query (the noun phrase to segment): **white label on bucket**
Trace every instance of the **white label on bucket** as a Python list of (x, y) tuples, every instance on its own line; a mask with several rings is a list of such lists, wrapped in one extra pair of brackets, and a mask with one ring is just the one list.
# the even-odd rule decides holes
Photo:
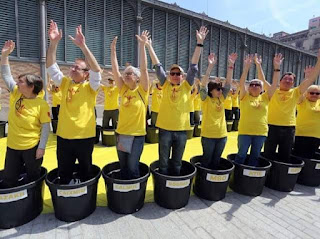
[(229, 174), (219, 175), (214, 174), (210, 174), (208, 173), (206, 177), (206, 180), (212, 182), (224, 182), (228, 181), (229, 177)]
[(296, 174), (300, 173), (301, 169), (302, 168), (293, 167), (289, 167), (288, 170), (288, 174)]
[(74, 189), (64, 190), (58, 189), (57, 192), (57, 196), (60, 197), (79, 197), (83, 195), (87, 194), (87, 186), (83, 187)]
[(114, 135), (114, 131), (103, 131), (103, 135)]
[(126, 192), (135, 191), (140, 189), (140, 183), (135, 183), (137, 184), (113, 184), (113, 190), (115, 191), (122, 192)]
[(251, 177), (264, 177), (266, 175), (266, 171), (262, 171), (252, 170), (244, 169), (243, 171), (243, 175)]
[(156, 129), (155, 132), (157, 135), (159, 133), (159, 129)]
[(23, 190), (17, 192), (5, 194), (0, 194), (0, 203), (5, 203), (17, 201), (28, 197), (27, 189)]
[(315, 167), (315, 169), (318, 169), (316, 170), (320, 169), (320, 163), (317, 163)]
[(166, 187), (171, 188), (178, 189), (188, 187), (190, 184), (190, 179), (186, 180), (175, 181), (167, 180), (166, 183)]

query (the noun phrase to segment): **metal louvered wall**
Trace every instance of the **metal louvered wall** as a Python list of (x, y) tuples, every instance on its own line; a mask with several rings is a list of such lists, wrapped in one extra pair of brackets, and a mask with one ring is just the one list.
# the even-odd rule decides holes
[[(304, 78), (304, 68), (308, 65), (315, 65), (316, 57), (312, 54), (294, 48), (268, 38), (206, 16), (182, 9), (174, 5), (155, 0), (46, 0), (47, 27), (51, 19), (55, 20), (63, 31), (63, 37), (57, 49), (57, 60), (61, 63), (72, 63), (76, 57), (83, 57), (82, 52), (68, 39), (67, 35), (74, 35), (76, 26), (81, 25), (86, 37), (87, 44), (101, 65), (110, 67), (110, 43), (114, 37), (118, 36), (117, 52), (119, 65), (123, 66), (127, 63), (133, 64), (137, 63), (137, 41), (134, 37), (138, 30), (148, 30), (152, 34), (153, 46), (163, 66), (168, 70), (171, 64), (177, 63), (187, 70), (196, 44), (196, 31), (203, 23), (210, 31), (205, 42), (199, 65), (200, 72), (204, 74), (207, 67), (207, 57), (210, 52), (216, 53), (218, 61), (211, 74), (219, 76), (226, 76), (228, 55), (233, 52), (237, 52), (238, 58), (235, 67), (234, 78), (239, 79), (241, 74), (243, 65), (242, 61), (245, 55), (257, 53), (262, 55), (264, 72), (268, 81), (272, 80), (273, 66), (272, 60), (275, 53), (281, 53), (286, 57), (281, 71), (291, 71), (297, 75), (297, 84)], [(0, 7), (0, 45), (6, 40), (11, 39), (16, 42), (16, 48), (12, 55), (16, 59), (39, 62), (40, 46), (39, 0), (2, 0)], [(258, 77), (254, 65), (249, 73), (249, 78)], [(150, 60), (148, 58), (148, 68), (153, 68)]]

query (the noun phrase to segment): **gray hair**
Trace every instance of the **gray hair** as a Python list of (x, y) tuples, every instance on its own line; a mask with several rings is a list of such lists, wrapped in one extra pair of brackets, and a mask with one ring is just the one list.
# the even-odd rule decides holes
[(254, 82), (261, 84), (262, 89), (263, 87), (263, 81), (262, 81), (258, 79), (253, 79), (249, 81), (249, 85), (252, 83), (256, 83)]
[(140, 78), (141, 74), (139, 69), (135, 67), (131, 66), (127, 66), (129, 67), (126, 67), (123, 73), (125, 74), (126, 73), (130, 70), (132, 70), (133, 73), (139, 78)]

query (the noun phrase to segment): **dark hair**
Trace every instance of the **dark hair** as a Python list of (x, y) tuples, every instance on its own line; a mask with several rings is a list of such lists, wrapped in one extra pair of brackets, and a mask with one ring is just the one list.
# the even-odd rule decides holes
[(208, 84), (208, 93), (209, 97), (213, 98), (211, 97), (213, 97), (211, 93), (211, 92), (213, 89), (222, 88), (222, 83), (220, 82), (216, 82), (210, 81)]
[(33, 93), (37, 95), (38, 95), (43, 88), (43, 82), (41, 77), (34, 74), (29, 73), (25, 73), (18, 76), (18, 80), (19, 79), (23, 77), (27, 78), (26, 79), (26, 82), (29, 87), (30, 87), (34, 86)]
[(282, 76), (280, 80), (280, 81), (287, 75), (291, 76), (291, 74), (294, 78), (294, 81), (296, 79), (296, 75), (292, 72), (285, 72)]

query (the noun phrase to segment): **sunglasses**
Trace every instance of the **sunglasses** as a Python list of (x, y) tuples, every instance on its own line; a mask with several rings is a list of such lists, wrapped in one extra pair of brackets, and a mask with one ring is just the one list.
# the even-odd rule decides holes
[(181, 74), (181, 72), (170, 72), (171, 77), (172, 76), (177, 75), (175, 76), (180, 76)]
[(315, 95), (319, 96), (320, 94), (320, 92), (309, 92), (310, 95)]
[(248, 85), (251, 87), (261, 87), (261, 85), (257, 83), (253, 83), (253, 84)]
[(220, 91), (223, 89), (219, 87), (218, 88), (214, 88), (215, 90)]
[(23, 98), (21, 97), (20, 97), (15, 104), (15, 107), (16, 111), (20, 111), (21, 110)]

